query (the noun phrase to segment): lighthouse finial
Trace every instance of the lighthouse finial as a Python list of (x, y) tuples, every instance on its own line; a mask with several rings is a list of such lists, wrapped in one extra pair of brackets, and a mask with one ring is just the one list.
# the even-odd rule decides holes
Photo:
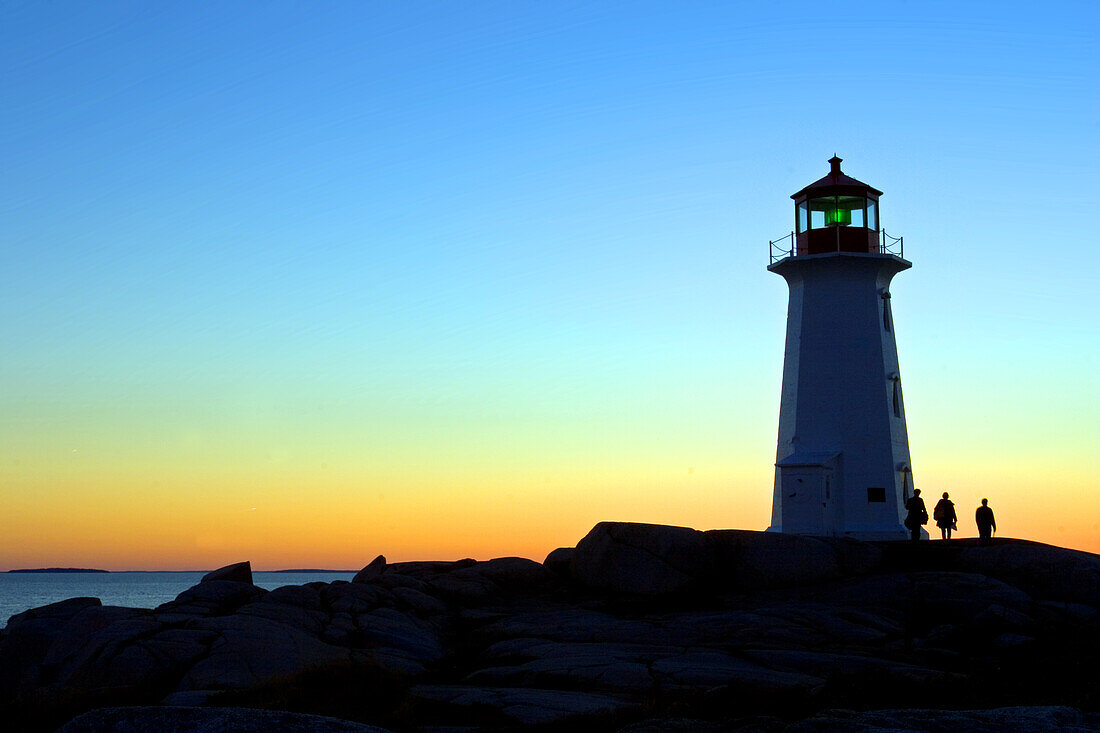
[(834, 151), (834, 156), (828, 161), (831, 166), (830, 174), (835, 176), (841, 174), (840, 164), (843, 160), (837, 156)]

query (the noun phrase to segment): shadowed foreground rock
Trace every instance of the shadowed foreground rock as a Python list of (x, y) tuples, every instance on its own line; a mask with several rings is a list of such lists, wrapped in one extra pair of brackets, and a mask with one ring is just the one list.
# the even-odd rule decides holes
[(350, 582), (314, 583), (265, 591), (244, 580), (247, 562), (216, 571), (172, 601), (152, 610), (102, 606), (97, 599), (73, 599), (15, 615), (0, 635), (0, 715), (17, 730), (50, 731), (92, 708), (162, 705), (100, 711), (75, 720), (64, 731), (206, 730), (291, 730), (291, 718), (268, 718), (255, 707), (322, 715), (398, 730), (467, 729), (777, 731), (1097, 730), (1100, 682), (1095, 661), (1100, 651), (1100, 557), (1022, 541), (1002, 540), (987, 548), (966, 540), (949, 543), (871, 543), (732, 530), (706, 532), (655, 525), (600, 523), (574, 548), (555, 549), (542, 564), (521, 558), (389, 563), (380, 555)]
[(956, 710), (948, 711), (921, 709), (911, 710), (884, 710), (858, 713), (850, 711), (829, 711), (785, 728), (785, 733), (879, 733), (913, 731), (965, 731), (969, 733), (1083, 733), (1096, 730), (1100, 723), (1100, 716), (1062, 707), (1011, 707), (988, 710)]
[(229, 731), (236, 733), (376, 733), (386, 733), (384, 729), (327, 717), (277, 711), (224, 708), (131, 707), (99, 709), (79, 716), (62, 727), (58, 733), (225, 733)]

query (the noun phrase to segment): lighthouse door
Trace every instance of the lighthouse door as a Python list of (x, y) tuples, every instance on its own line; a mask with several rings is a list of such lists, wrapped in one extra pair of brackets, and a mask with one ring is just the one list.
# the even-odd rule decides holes
[(782, 529), (786, 533), (826, 534), (826, 514), (831, 492), (831, 470), (824, 466), (793, 466), (781, 468), (781, 486), (783, 494)]

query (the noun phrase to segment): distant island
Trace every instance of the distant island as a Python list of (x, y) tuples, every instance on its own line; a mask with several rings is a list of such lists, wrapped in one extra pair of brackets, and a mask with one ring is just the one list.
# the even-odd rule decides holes
[(79, 568), (39, 568), (35, 569), (13, 569), (6, 572), (11, 573), (108, 573), (109, 571), (101, 569)]

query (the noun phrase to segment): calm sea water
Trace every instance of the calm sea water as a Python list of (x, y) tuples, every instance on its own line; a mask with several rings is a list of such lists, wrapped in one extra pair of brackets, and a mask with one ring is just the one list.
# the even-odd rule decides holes
[[(109, 573), (0, 573), (0, 626), (6, 625), (9, 617), (25, 610), (74, 597), (86, 596), (97, 597), (106, 605), (151, 608), (174, 599), (181, 592), (198, 583), (205, 572), (113, 572)], [(343, 572), (256, 572), (252, 573), (255, 584), (268, 590), (287, 585), (298, 585), (315, 581), (351, 580), (355, 573)]]

